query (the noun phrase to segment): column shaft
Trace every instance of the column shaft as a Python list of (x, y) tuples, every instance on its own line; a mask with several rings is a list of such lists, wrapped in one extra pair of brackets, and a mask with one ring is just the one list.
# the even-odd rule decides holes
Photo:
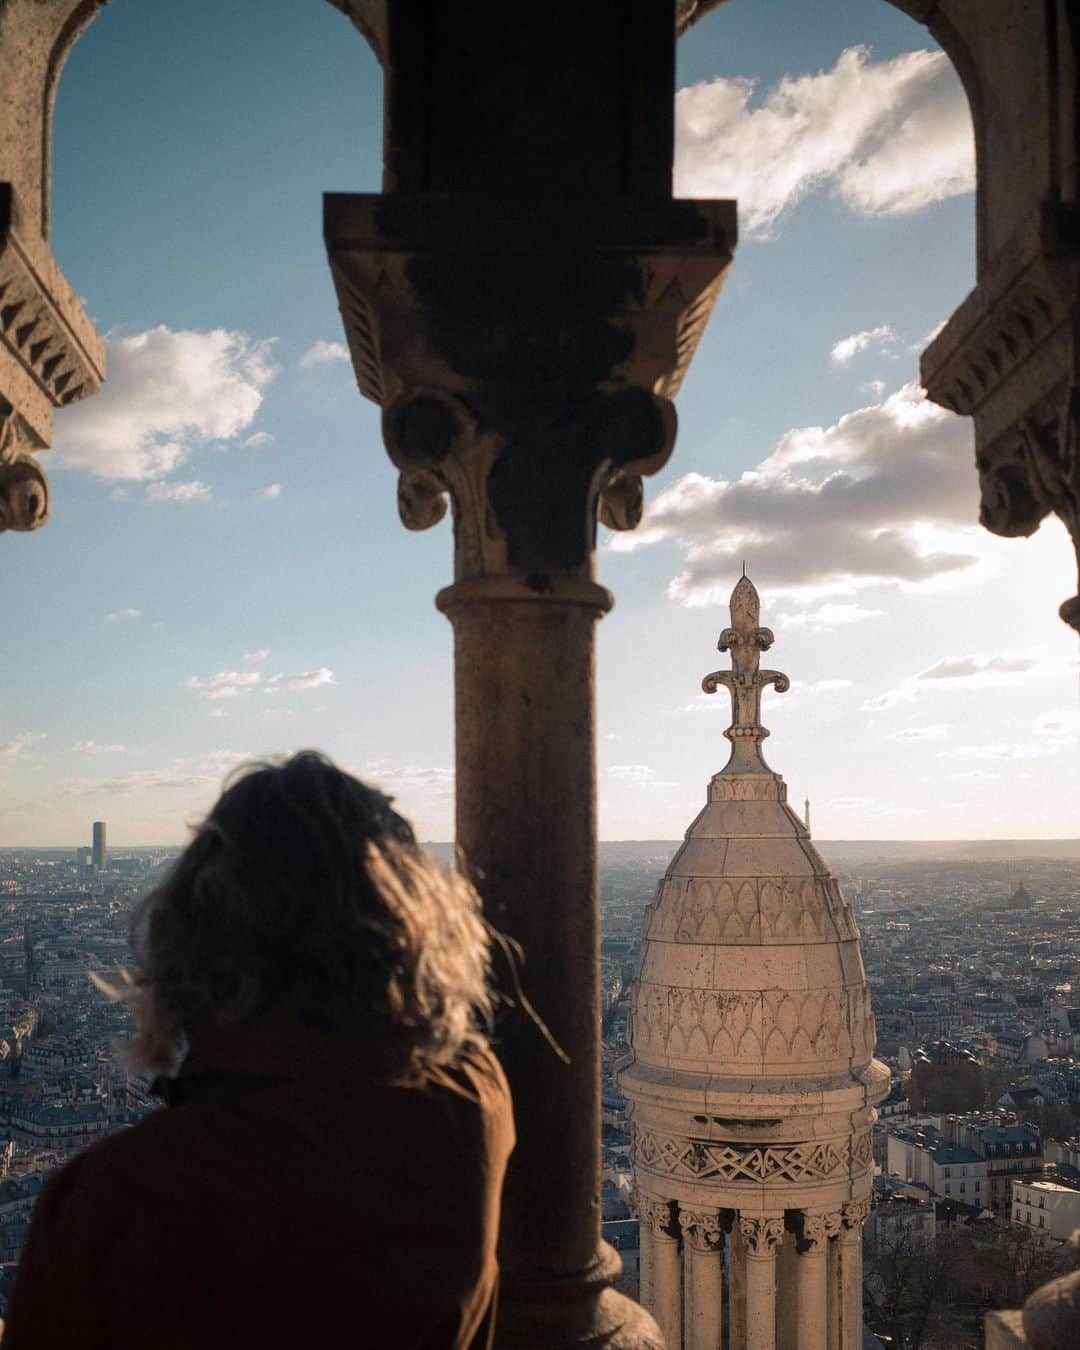
[(655, 1240), (655, 1285), (653, 1315), (664, 1337), (667, 1350), (682, 1350), (683, 1344), (682, 1267), (679, 1241), (676, 1237), (657, 1236)]
[(746, 1308), (745, 1319), (745, 1350), (776, 1350), (776, 1254), (774, 1250), (762, 1255), (747, 1253), (745, 1267)]
[(746, 1260), (745, 1243), (736, 1223), (732, 1231), (729, 1242), (728, 1344), (731, 1350), (741, 1350), (745, 1343), (746, 1311)]
[(518, 1141), (504, 1190), (500, 1247), (504, 1297), (529, 1296), (529, 1286), (578, 1275), (596, 1266), (600, 1244), (598, 1143), (600, 1134), (597, 879), (594, 749), (594, 627), (607, 593), (586, 583), (592, 604), (542, 599), (457, 598), (455, 586), (439, 597), (455, 632), (457, 841), (480, 886), (489, 919), (519, 943), (523, 951), (522, 984), (536, 1010), (571, 1061), (565, 1064), (520, 1009), (501, 1025), (498, 1048), (513, 1093)]
[(795, 1234), (787, 1231), (778, 1254), (777, 1277), (777, 1350), (797, 1350), (799, 1313), (798, 1302), (798, 1284), (796, 1272), (797, 1253), (795, 1247)]
[(647, 1309), (651, 1311), (655, 1302), (655, 1265), (656, 1245), (652, 1225), (642, 1216), (639, 1222), (639, 1290), (638, 1301)]
[(845, 1229), (838, 1240), (839, 1286), (839, 1350), (860, 1350), (863, 1331), (862, 1306), (862, 1253), (861, 1226), (853, 1229)]
[[(828, 1253), (826, 1244), (822, 1244), (818, 1249), (797, 1253), (794, 1260), (795, 1294), (795, 1350), (827, 1350), (828, 1300)], [(861, 1312), (860, 1308), (860, 1335), (861, 1331)]]
[(722, 1287), (722, 1252), (719, 1248), (706, 1250), (689, 1244), (686, 1249), (688, 1282), (687, 1307), (684, 1317), (684, 1338), (685, 1350), (721, 1350), (723, 1294)]

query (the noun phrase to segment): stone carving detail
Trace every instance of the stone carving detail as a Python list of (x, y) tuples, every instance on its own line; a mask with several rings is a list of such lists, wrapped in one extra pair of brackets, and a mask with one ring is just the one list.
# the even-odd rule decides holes
[(870, 1198), (863, 1198), (846, 1202), (841, 1206), (841, 1217), (843, 1228), (849, 1232), (861, 1230), (868, 1216), (870, 1209)]
[(714, 1179), (723, 1182), (748, 1181), (769, 1183), (799, 1182), (830, 1179), (865, 1170), (870, 1153), (870, 1134), (862, 1133), (853, 1140), (813, 1141), (791, 1145), (763, 1145), (747, 1147), (728, 1143), (674, 1138), (645, 1130), (637, 1130), (635, 1156), (640, 1165), (672, 1176), (697, 1180)]
[(819, 1254), (826, 1249), (828, 1241), (840, 1233), (843, 1221), (840, 1211), (833, 1211), (822, 1214), (800, 1212), (796, 1219), (797, 1250), (803, 1254)]
[[(1010, 537), (1031, 535), (1048, 513), (1056, 513), (1068, 527), (1080, 559), (1080, 386), (1071, 383), (1057, 399), (1045, 401), (1022, 417), (1015, 427), (976, 455), (982, 498), (980, 518), (984, 526), (996, 534)], [(1061, 618), (1080, 631), (1080, 594), (1061, 605)]]
[(729, 690), (732, 703), (732, 725), (723, 733), (732, 745), (731, 758), (721, 775), (769, 772), (761, 756), (760, 745), (770, 732), (760, 722), (761, 693), (766, 686), (773, 685), (781, 695), (791, 687), (788, 677), (780, 672), (760, 669), (760, 653), (769, 649), (775, 640), (771, 629), (759, 626), (760, 600), (754, 584), (744, 575), (733, 590), (730, 603), (731, 625), (722, 631), (717, 646), (721, 653), (731, 652), (732, 671), (714, 671), (702, 680), (702, 689), (710, 695), (722, 686)]
[(45, 524), (49, 513), (49, 492), (45, 474), (26, 448), (25, 436), (20, 427), (20, 419), (11, 406), (0, 401), (0, 530), (31, 531)]
[(761, 1258), (773, 1255), (778, 1249), (783, 1240), (785, 1230), (784, 1217), (748, 1217), (739, 1215), (739, 1229), (745, 1243), (748, 1256)]
[(647, 939), (717, 945), (849, 941), (857, 940), (858, 934), (850, 907), (846, 903), (835, 880), (826, 877), (710, 878), (667, 876), (660, 885), (658, 899), (646, 915), (644, 934)]
[(787, 802), (787, 787), (779, 775), (769, 774), (725, 776), (721, 773), (714, 777), (709, 786), (709, 799), (713, 801), (772, 801)]
[(679, 1215), (679, 1222), (686, 1243), (695, 1250), (703, 1252), (716, 1252), (722, 1249), (724, 1232), (720, 1213), (716, 1211), (689, 1210), (681, 1209)]
[(667, 1201), (638, 1192), (636, 1196), (636, 1206), (640, 1222), (649, 1227), (657, 1237), (668, 1238), (677, 1238), (680, 1231), (676, 1202)]

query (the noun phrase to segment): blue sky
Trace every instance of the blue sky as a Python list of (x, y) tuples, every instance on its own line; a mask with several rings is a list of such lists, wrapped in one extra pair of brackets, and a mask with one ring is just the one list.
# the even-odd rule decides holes
[[(54, 252), (111, 348), (107, 393), (57, 417), (50, 467), (54, 518), (37, 534), (2, 541), (18, 584), (9, 589), (0, 713), (0, 844), (76, 843), (103, 817), (116, 844), (179, 841), (235, 761), (314, 744), (394, 792), (428, 838), (452, 835), (451, 632), (431, 600), (452, 573), (449, 525), (412, 536), (397, 523), (394, 474), (379, 440), (377, 411), (354, 390), (321, 239), (321, 192), (379, 188), (382, 74), (363, 41), (335, 9), (317, 0), (190, 0), (182, 6), (114, 0), (79, 43), (61, 80), (54, 128)], [(689, 195), (737, 195), (743, 235), (735, 265), (679, 401), (680, 438), (669, 466), (646, 485), (650, 504), (641, 532), (603, 541), (598, 570), (618, 602), (600, 628), (601, 829), (605, 838), (678, 836), (697, 810), (705, 781), (725, 760), (725, 710), (698, 693), (744, 555), (778, 637), (769, 661), (796, 681), (791, 695), (766, 698), (770, 758), (800, 802), (809, 793), (819, 837), (1047, 837), (1072, 835), (1080, 730), (1075, 639), (1055, 615), (1074, 587), (1070, 547), (1056, 522), (1029, 542), (995, 540), (979, 530), (969, 426), (919, 402), (916, 351), (974, 283), (970, 129), (956, 79), (921, 28), (880, 0), (730, 0), (680, 43), (677, 187)]]

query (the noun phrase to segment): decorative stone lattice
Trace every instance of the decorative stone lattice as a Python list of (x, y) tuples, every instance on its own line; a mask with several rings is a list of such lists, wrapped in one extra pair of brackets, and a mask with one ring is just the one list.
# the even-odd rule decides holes
[(871, 1148), (869, 1133), (859, 1134), (850, 1144), (845, 1140), (743, 1148), (732, 1144), (682, 1139), (644, 1130), (637, 1130), (635, 1155), (640, 1164), (671, 1176), (703, 1180), (713, 1178), (718, 1181), (793, 1182), (830, 1179), (847, 1173), (863, 1171), (868, 1166)]

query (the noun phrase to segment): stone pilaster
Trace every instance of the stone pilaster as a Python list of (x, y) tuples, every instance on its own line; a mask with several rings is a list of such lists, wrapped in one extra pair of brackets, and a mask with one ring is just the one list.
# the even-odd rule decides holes
[(785, 1235), (784, 1214), (765, 1214), (753, 1216), (740, 1215), (738, 1222), (745, 1250), (745, 1350), (777, 1350), (777, 1258)]
[(668, 1347), (681, 1345), (683, 1317), (683, 1285), (680, 1255), (680, 1216), (675, 1202), (649, 1197), (640, 1199), (638, 1208), (641, 1226), (649, 1232), (653, 1256), (651, 1301), (647, 1306), (654, 1317)]
[(841, 1224), (837, 1241), (839, 1288), (838, 1313), (838, 1343), (840, 1350), (861, 1350), (863, 1327), (863, 1288), (862, 1229), (870, 1209), (870, 1200), (867, 1198), (845, 1202), (840, 1211)]
[(829, 1243), (842, 1232), (843, 1222), (840, 1212), (816, 1213), (803, 1211), (798, 1214), (796, 1225), (796, 1256), (794, 1264), (796, 1314), (794, 1344), (797, 1350), (827, 1350), (829, 1255)]

